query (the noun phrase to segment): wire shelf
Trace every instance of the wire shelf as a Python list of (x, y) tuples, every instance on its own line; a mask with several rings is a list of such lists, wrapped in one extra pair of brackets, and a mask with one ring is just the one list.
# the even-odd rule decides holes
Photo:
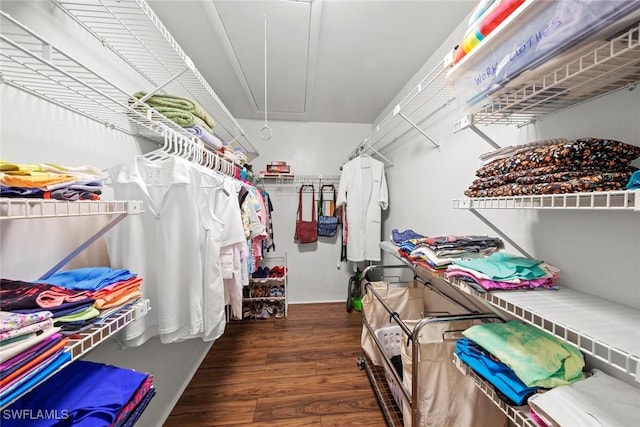
[(41, 218), (63, 217), (86, 216), (121, 214), (141, 214), (143, 211), (143, 206), (141, 201), (92, 201), (88, 200), (70, 201), (62, 201), (47, 199), (28, 199), (0, 198), (0, 220), (26, 219)]
[(313, 184), (317, 185), (326, 184), (338, 184), (340, 180), (340, 175), (292, 175), (286, 176), (281, 174), (280, 176), (273, 176), (261, 175), (260, 178), (264, 186), (274, 185), (281, 186), (291, 186), (296, 187), (305, 184)]
[[(139, 299), (130, 304), (113, 314), (104, 318), (94, 326), (89, 329), (67, 337), (67, 344), (63, 350), (71, 355), (71, 360), (61, 366), (41, 381), (43, 382), (50, 378), (58, 372), (102, 343), (117, 333), (130, 323), (143, 316), (151, 309), (149, 300), (145, 299)], [(8, 406), (30, 391), (31, 389), (5, 404), (3, 408)]]
[(538, 427), (538, 425), (535, 421), (531, 419), (527, 413), (529, 408), (527, 405), (519, 407), (509, 405), (498, 396), (493, 386), (471, 369), (454, 354), (453, 357), (453, 362), (458, 369), (466, 376), (472, 379), (476, 386), (500, 409), (515, 426), (520, 427)]
[(215, 132), (220, 138), (228, 142), (235, 141), (246, 150), (250, 160), (257, 156), (258, 152), (245, 135), (242, 128), (160, 20), (145, 0), (53, 0), (56, 5), (149, 82), (152, 88), (164, 87), (167, 93), (187, 96), (196, 101), (216, 119)]
[(480, 293), (461, 280), (451, 279), (448, 283), (465, 293), (486, 301), (507, 313), (529, 324), (552, 334), (566, 342), (575, 346), (585, 353), (640, 381), (640, 331), (636, 328), (640, 321), (640, 311), (566, 288), (554, 291), (549, 290), (531, 291), (503, 291)]
[[(493, 306), (531, 325), (539, 328), (575, 346), (585, 353), (640, 381), (640, 331), (637, 327), (640, 323), (640, 310), (631, 308), (574, 290), (566, 288), (557, 290), (505, 291), (479, 292), (464, 281), (456, 278), (446, 279), (441, 275), (436, 275), (423, 268), (414, 267), (414, 271), (442, 279), (461, 292), (487, 302)], [(382, 242), (379, 247), (402, 260), (390, 242)]]
[(521, 83), (512, 82), (507, 89), (490, 97), (491, 101), (474, 114), (474, 123), (479, 124), (489, 124), (493, 123), (526, 125), (546, 115), (594, 98), (626, 87), (633, 88), (640, 80), (640, 21), (627, 31), (611, 40), (592, 49), (567, 63), (540, 77)]
[(193, 135), (146, 104), (130, 104), (131, 94), (55, 46), (4, 12), (0, 11), (0, 55), (3, 83), (4, 83), (90, 119), (127, 134), (141, 136), (167, 147), (170, 140), (172, 149), (180, 152), (201, 164), (205, 161), (218, 164), (230, 171), (235, 167), (231, 162), (217, 153), (207, 149)]
[(588, 210), (623, 210), (640, 211), (640, 198), (638, 189), (630, 191), (616, 191), (558, 194), (502, 197), (474, 198), (453, 199), (453, 209), (560, 209), (571, 210), (575, 209)]

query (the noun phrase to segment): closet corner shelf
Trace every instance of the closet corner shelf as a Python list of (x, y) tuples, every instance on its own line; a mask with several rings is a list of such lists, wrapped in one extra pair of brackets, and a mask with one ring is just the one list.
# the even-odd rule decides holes
[(412, 130), (416, 130), (426, 136), (419, 126), (426, 122), (437, 113), (445, 108), (455, 100), (454, 88), (446, 84), (445, 76), (448, 69), (443, 59), (432, 69), (426, 75), (389, 113), (373, 126), (373, 130), (358, 146), (372, 149), (377, 146), (379, 150), (401, 138)]
[[(149, 299), (139, 299), (113, 314), (108, 316), (91, 328), (69, 336), (67, 336), (67, 344), (63, 350), (70, 354), (71, 360), (61, 366), (41, 381), (42, 383), (73, 362), (98, 346), (121, 330), (126, 326), (135, 320), (142, 317), (151, 309)], [(30, 391), (29, 390), (7, 403), (4, 407), (8, 406)]]
[(610, 40), (600, 44), (539, 77), (530, 79), (516, 79), (505, 89), (489, 97), (487, 101), (473, 116), (474, 124), (515, 124), (519, 126), (527, 125), (544, 116), (586, 101), (627, 87), (631, 89), (640, 81), (640, 22), (637, 22), (626, 31)]
[(63, 217), (106, 215), (130, 215), (141, 214), (143, 211), (143, 205), (141, 201), (96, 201), (90, 200), (68, 201), (63, 201), (48, 199), (42, 199), (0, 198), (0, 220)]
[[(460, 280), (452, 279), (443, 279), (459, 291), (486, 302), (508, 314), (554, 335), (578, 348), (583, 352), (631, 376), (640, 383), (640, 331), (637, 327), (640, 323), (640, 310), (631, 308), (564, 287), (558, 290), (505, 291), (479, 292)], [(382, 242), (380, 247), (398, 257), (397, 249), (389, 242)]]
[(164, 90), (171, 94), (188, 96), (199, 104), (212, 115), (216, 122), (215, 132), (223, 139), (229, 142), (236, 141), (246, 150), (250, 161), (259, 154), (239, 124), (176, 41), (145, 0), (126, 1), (114, 0), (85, 0), (81, 2), (74, 0), (55, 0), (54, 4), (127, 64), (153, 87)]
[(640, 211), (640, 190), (629, 190), (627, 191), (614, 191), (556, 194), (501, 197), (471, 198), (453, 199), (453, 209), (549, 209), (572, 210), (576, 209), (585, 210), (621, 210)]
[(528, 406), (524, 406), (518, 407), (509, 405), (498, 396), (492, 385), (480, 376), (463, 362), (454, 353), (453, 358), (453, 362), (457, 368), (461, 371), (463, 375), (470, 377), (478, 388), (500, 409), (515, 426), (520, 427), (537, 427), (537, 423), (530, 418), (526, 411), (528, 410)]

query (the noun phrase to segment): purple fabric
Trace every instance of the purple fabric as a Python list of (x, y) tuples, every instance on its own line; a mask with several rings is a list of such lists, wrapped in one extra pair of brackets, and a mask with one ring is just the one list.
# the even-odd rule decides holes
[(62, 335), (59, 332), (46, 338), (40, 343), (0, 364), (0, 378), (4, 378), (16, 370), (28, 363), (32, 360), (58, 343), (62, 339)]
[(476, 282), (484, 289), (488, 291), (495, 290), (517, 290), (541, 288), (552, 289), (556, 289), (552, 278), (543, 278), (528, 280), (523, 280), (519, 283), (511, 283), (498, 281), (494, 281), (489, 279), (478, 278), (466, 271), (452, 269), (448, 269), (445, 275), (446, 278), (455, 277), (469, 278)]

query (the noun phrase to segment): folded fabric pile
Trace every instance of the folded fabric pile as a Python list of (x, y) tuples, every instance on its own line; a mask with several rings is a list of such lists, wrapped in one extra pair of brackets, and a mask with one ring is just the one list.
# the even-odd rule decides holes
[(539, 425), (594, 427), (609, 426), (640, 426), (640, 413), (637, 409), (640, 401), (640, 390), (606, 374), (596, 369), (592, 369), (592, 375), (582, 381), (578, 381), (569, 385), (557, 387), (546, 392), (533, 395), (528, 401), (532, 414), (544, 423)]
[(70, 360), (72, 356), (63, 349), (67, 342), (57, 327), (53, 327), (52, 312), (40, 310), (29, 314), (23, 314), (0, 311), (0, 406), (4, 406), (10, 401), (31, 388), (48, 375)]
[(521, 405), (541, 388), (547, 389), (570, 384), (583, 379), (584, 357), (576, 348), (535, 327), (514, 321), (503, 323), (489, 323), (472, 326), (463, 332), (464, 338), (457, 341), (455, 352), (458, 358), (494, 386), (499, 395), (511, 404)]
[[(33, 390), (10, 405), (6, 410), (8, 414), (29, 412), (35, 414), (46, 408), (48, 413), (56, 416), (42, 417), (33, 417), (28, 424), (34, 427), (56, 425), (133, 426), (155, 393), (152, 376), (132, 370), (99, 363), (77, 360), (70, 364)], [(24, 419), (17, 417), (3, 417), (3, 426), (24, 426)]]
[[(210, 134), (215, 124), (213, 119), (202, 107), (192, 100), (183, 97), (155, 94), (143, 102), (181, 127), (186, 128), (193, 127), (197, 125), (201, 126)], [(142, 99), (147, 94), (144, 92), (136, 92), (133, 96), (138, 99)], [(136, 101), (132, 99), (128, 102), (133, 105)]]
[(22, 164), (0, 161), (0, 197), (25, 198), (40, 198), (72, 201), (79, 200), (99, 200), (102, 193), (102, 185), (107, 176), (95, 167), (89, 166), (72, 167), (52, 164)]
[(636, 169), (631, 162), (640, 156), (640, 147), (612, 140), (593, 138), (585, 138), (572, 141), (566, 140), (558, 140), (540, 141), (522, 146), (507, 147), (484, 155), (483, 160), (487, 163), (476, 171), (477, 178), (465, 192), (468, 197), (494, 197), (524, 195), (573, 193), (578, 192), (607, 191), (623, 189)]
[(496, 290), (517, 290), (541, 288), (548, 289), (555, 289), (555, 281), (559, 272), (557, 268), (542, 261), (529, 259), (502, 252), (496, 252), (485, 258), (458, 260), (453, 261), (447, 268), (445, 278), (459, 278), (464, 280), (481, 292)]
[(229, 145), (225, 145), (222, 151), (223, 157), (235, 164), (242, 166), (247, 163), (248, 159), (246, 152), (242, 147), (232, 147)]
[(53, 322), (65, 334), (76, 333), (100, 323), (105, 317), (121, 309), (141, 296), (140, 287), (142, 279), (127, 270), (116, 270), (106, 267), (91, 267), (74, 269), (56, 273), (44, 281), (26, 282), (16, 280), (0, 279), (0, 310), (24, 314), (34, 313), (45, 310), (51, 313)]
[(392, 229), (391, 241), (394, 245), (399, 246), (404, 242), (413, 239), (418, 239), (426, 237), (410, 229), (404, 230), (406, 231), (401, 232), (397, 229)]
[[(447, 266), (457, 260), (485, 257), (505, 247), (501, 239), (485, 236), (477, 236), (473, 235), (463, 236), (444, 235), (432, 237), (419, 237), (417, 233), (405, 231), (406, 232), (393, 234), (394, 244), (399, 245), (398, 253), (403, 257), (428, 269), (433, 272), (443, 272)], [(413, 237), (403, 241), (399, 240), (407, 237)]]

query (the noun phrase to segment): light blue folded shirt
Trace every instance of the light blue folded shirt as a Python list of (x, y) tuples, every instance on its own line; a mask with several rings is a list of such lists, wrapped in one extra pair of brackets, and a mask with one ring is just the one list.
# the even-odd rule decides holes
[(107, 267), (87, 267), (68, 270), (56, 273), (45, 280), (36, 281), (39, 283), (43, 283), (55, 285), (68, 289), (79, 290), (96, 291), (114, 283), (127, 280), (137, 276), (126, 269), (114, 269)]
[(478, 271), (496, 281), (502, 281), (514, 279), (523, 279), (530, 280), (546, 276), (545, 272), (539, 265), (543, 262), (538, 260), (533, 260), (513, 255), (503, 252), (495, 252), (488, 257), (465, 260), (456, 260), (453, 264)]

